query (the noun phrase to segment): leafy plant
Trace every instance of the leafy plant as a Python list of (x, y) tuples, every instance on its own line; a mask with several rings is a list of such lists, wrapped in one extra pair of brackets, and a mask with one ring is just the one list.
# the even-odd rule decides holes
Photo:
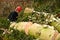
[(5, 34), (3, 38), (5, 39), (3, 40), (7, 39), (5, 40), (31, 40), (36, 39), (32, 36), (28, 35), (26, 35), (23, 31), (21, 32), (17, 30), (14, 30), (13, 28), (13, 32), (10, 34)]
[(10, 22), (5, 18), (0, 18), (0, 28), (9, 28)]

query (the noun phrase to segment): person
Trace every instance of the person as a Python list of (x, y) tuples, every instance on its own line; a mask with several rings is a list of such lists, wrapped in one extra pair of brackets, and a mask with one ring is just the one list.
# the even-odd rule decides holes
[(15, 10), (10, 13), (8, 17), (8, 21), (10, 22), (10, 27), (14, 26), (15, 25), (18, 18), (18, 13), (21, 12), (22, 8), (21, 6), (17, 6)]
[(17, 6), (16, 9), (9, 14), (8, 19), (10, 22), (16, 22), (18, 17), (18, 13), (21, 12), (22, 8), (21, 6)]

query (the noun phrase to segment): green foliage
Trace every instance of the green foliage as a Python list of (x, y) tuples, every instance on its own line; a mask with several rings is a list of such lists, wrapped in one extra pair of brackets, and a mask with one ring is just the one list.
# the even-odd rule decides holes
[[(48, 12), (48, 13), (54, 13), (55, 14), (55, 13), (59, 13), (60, 12), (60, 0), (31, 0), (31, 2), (30, 3), (31, 5), (29, 5), (29, 3), (25, 1), (26, 3), (25, 6), (24, 6), (23, 2), (19, 2), (17, 1), (17, 5), (13, 5), (16, 4), (15, 2), (14, 4), (10, 4), (10, 3), (6, 2), (5, 3), (1, 2), (2, 3), (6, 5), (3, 5), (6, 8), (5, 6), (7, 6), (7, 5), (10, 6), (8, 7), (9, 9), (6, 10), (3, 10), (5, 15), (5, 11), (6, 13), (9, 13), (10, 11), (13, 11), (11, 9), (13, 9), (14, 10), (16, 6), (21, 4), (23, 6), (23, 8), (27, 7), (29, 5), (31, 7), (32, 6), (36, 11), (40, 11), (40, 12)], [(45, 20), (46, 18), (44, 17), (44, 15), (42, 14), (41, 15), (36, 13), (32, 13), (31, 15), (25, 15), (25, 16), (23, 16), (25, 14), (23, 13), (24, 11), (20, 12), (17, 22), (21, 22), (21, 21), (31, 21), (35, 23), (40, 23), (43, 24), (43, 23), (46, 24)], [(35, 38), (33, 36), (30, 35), (27, 35), (24, 32), (20, 32), (16, 30), (13, 30), (13, 32), (11, 34), (6, 34), (3, 36), (4, 40), (35, 40)], [(6, 28), (9, 29), (10, 22), (8, 21), (7, 18), (0, 18), (0, 28)], [(0, 36), (2, 36), (3, 31), (2, 30), (0, 30)], [(55, 26), (55, 23), (51, 23), (51, 25)], [(60, 25), (58, 25), (58, 28), (60, 28)], [(4, 8), (1, 6), (2, 8)], [(8, 11), (8, 10), (10, 10)], [(24, 0), (23, 0), (24, 1)], [(12, 2), (13, 3), (13, 2)], [(33, 2), (33, 3), (32, 3)], [(22, 4), (23, 4), (23, 5)], [(2, 14), (3, 14), (3, 13)], [(29, 13), (28, 13), (29, 14)], [(57, 28), (56, 29), (57, 29)], [(60, 30), (60, 29), (59, 29)]]
[(13, 32), (10, 34), (6, 34), (4, 35), (4, 39), (9, 40), (31, 40), (35, 39), (33, 36), (27, 35), (23, 32), (21, 32), (17, 30), (14, 30), (13, 28)]
[(59, 31), (57, 32), (60, 32), (60, 23), (55, 21), (51, 22), (50, 21), (49, 25), (54, 26), (55, 29)]
[(9, 26), (10, 22), (5, 18), (0, 18), (0, 28), (9, 28)]
[[(28, 22), (28, 21), (32, 21), (33, 23), (39, 23), (40, 24), (40, 23), (42, 24), (45, 23), (46, 18), (44, 17), (44, 14), (42, 13), (41, 14), (37, 14), (37, 13), (31, 13), (31, 14), (28, 13), (29, 15), (24, 15), (23, 11), (20, 15), (22, 15), (22, 16), (19, 16), (18, 20), (17, 20), (17, 22), (22, 22), (22, 21)], [(23, 15), (22, 15), (23, 14)], [(23, 16), (24, 15), (24, 16)]]
[(5, 31), (1, 30), (0, 31), (0, 37), (1, 37), (3, 32)]
[[(60, 8), (59, 4), (60, 4), (59, 0), (34, 0), (34, 5), (33, 3), (35, 10), (40, 11), (51, 13), (56, 13), (56, 11), (58, 11)], [(56, 10), (56, 9), (57, 9), (58, 10)]]

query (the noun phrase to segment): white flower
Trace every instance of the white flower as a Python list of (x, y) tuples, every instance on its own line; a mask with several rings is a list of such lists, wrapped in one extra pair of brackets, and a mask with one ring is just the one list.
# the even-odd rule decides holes
[[(54, 27), (47, 25), (43, 25), (35, 23), (27, 22), (18, 22), (20, 23), (16, 23), (14, 27), (14, 29), (16, 29), (20, 31), (25, 31), (25, 34), (26, 32), (29, 36), (29, 34), (35, 37), (35, 38), (39, 38), (47, 40), (50, 40), (54, 34), (55, 30), (54, 31)], [(48, 28), (43, 28), (46, 27)]]
[(12, 22), (10, 26), (11, 28), (15, 26), (16, 24), (16, 22)]
[(24, 13), (31, 13), (35, 10), (32, 8), (27, 8), (29, 7), (25, 8)]

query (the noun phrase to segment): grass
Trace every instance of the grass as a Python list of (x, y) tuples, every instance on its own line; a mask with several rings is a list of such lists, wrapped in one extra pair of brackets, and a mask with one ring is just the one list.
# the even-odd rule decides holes
[(8, 18), (0, 18), (0, 28), (9, 28), (9, 26), (10, 22), (6, 19)]

